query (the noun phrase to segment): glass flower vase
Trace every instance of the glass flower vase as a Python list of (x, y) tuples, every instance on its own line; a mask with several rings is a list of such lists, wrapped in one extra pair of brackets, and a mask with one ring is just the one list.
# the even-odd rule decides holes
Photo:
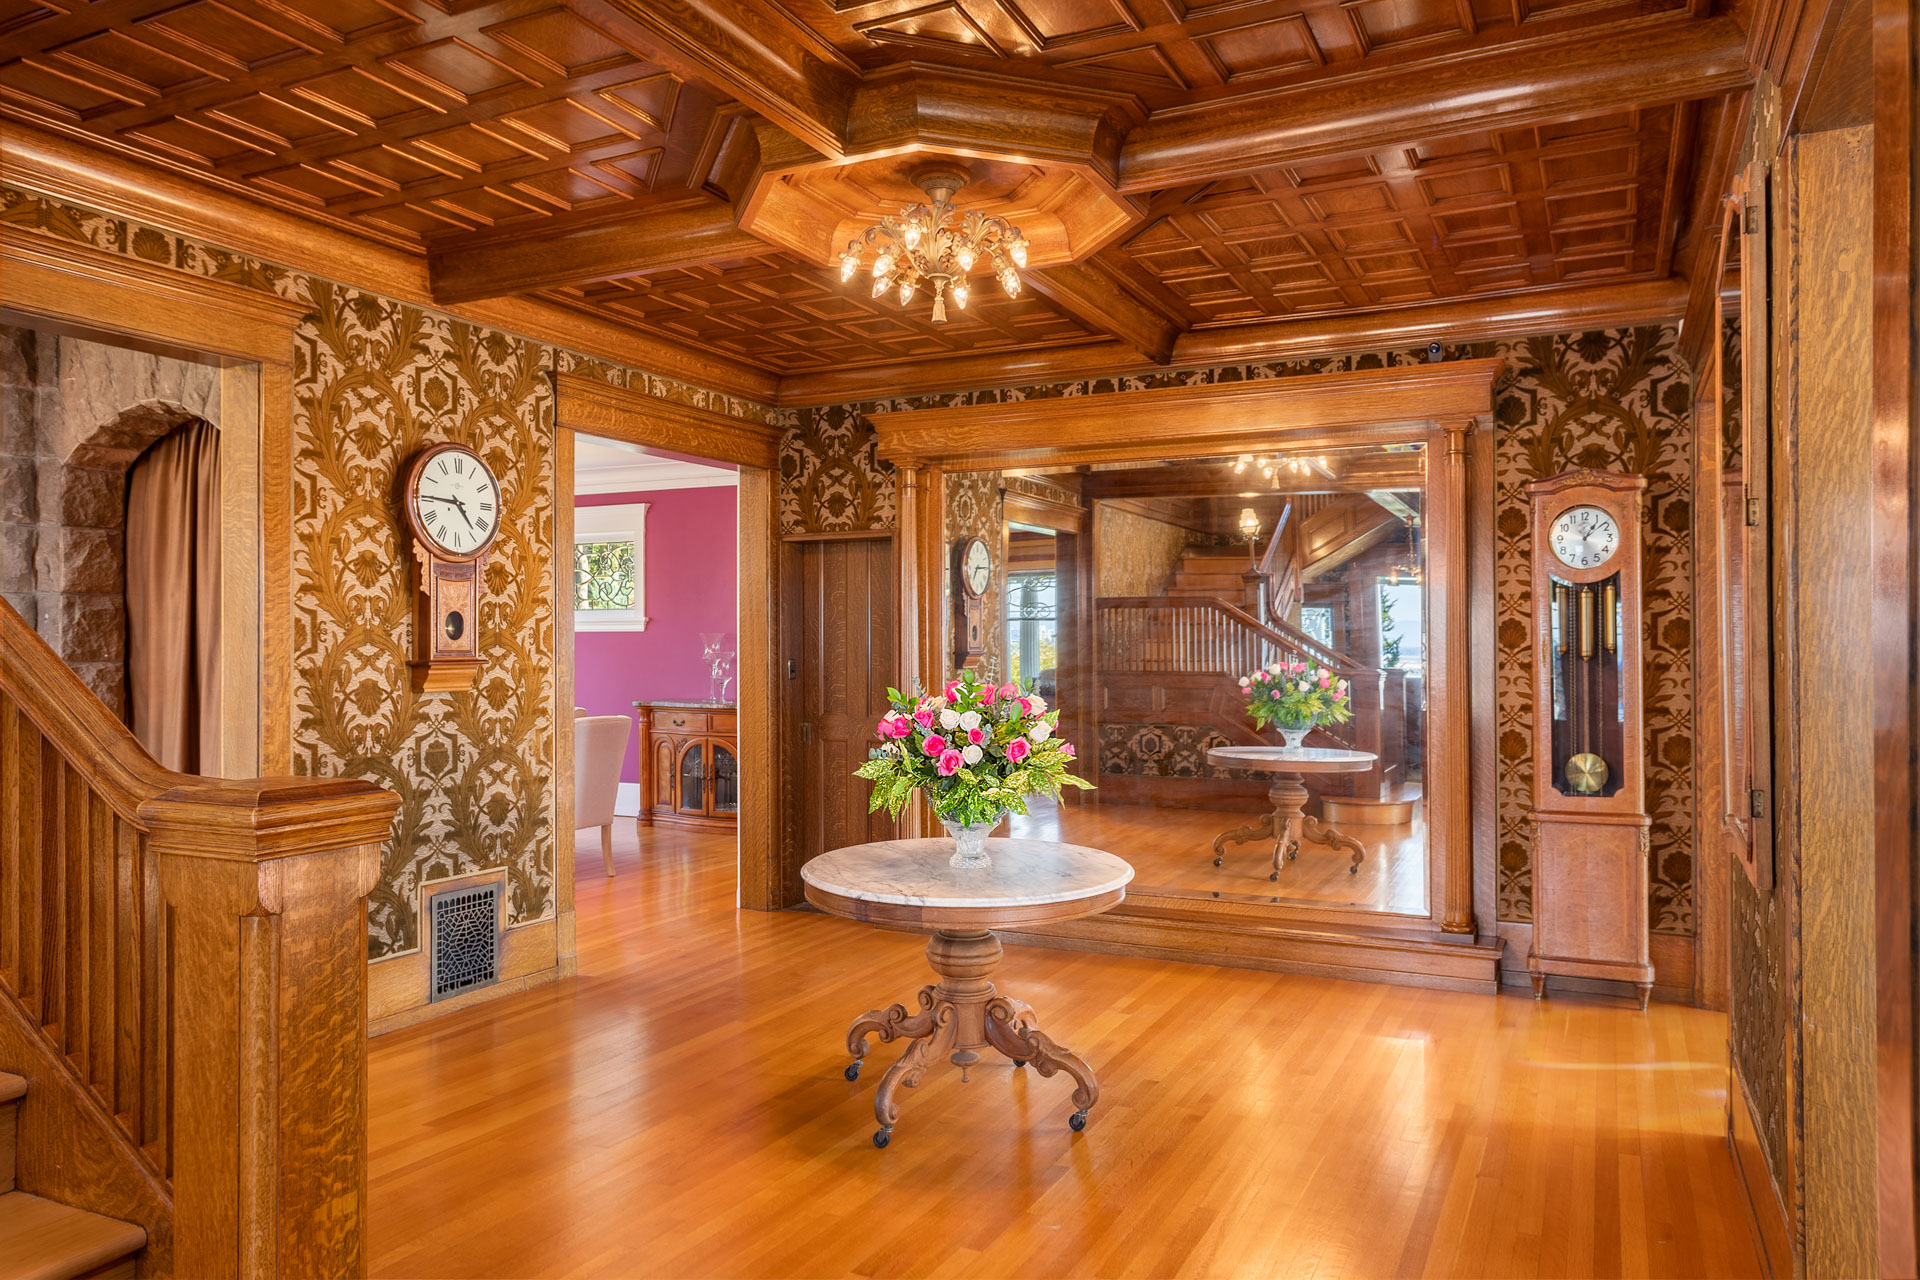
[(951, 866), (961, 869), (984, 869), (992, 864), (984, 846), (990, 834), (1007, 815), (1003, 811), (989, 820), (981, 823), (965, 823), (943, 816), (940, 821), (954, 840), (955, 851), (949, 860)]
[(1291, 750), (1303, 749), (1306, 736), (1315, 725), (1315, 717), (1309, 717), (1301, 722), (1280, 721), (1275, 723), (1281, 733), (1284, 749)]

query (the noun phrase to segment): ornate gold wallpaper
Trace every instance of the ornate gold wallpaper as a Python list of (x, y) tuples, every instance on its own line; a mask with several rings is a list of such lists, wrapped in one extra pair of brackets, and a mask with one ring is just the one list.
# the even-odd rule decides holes
[[(422, 880), (497, 867), (507, 871), (509, 925), (539, 920), (553, 912), (553, 494), (553, 370), (578, 371), (674, 401), (762, 421), (776, 420), (765, 406), (510, 336), (16, 188), (0, 187), (0, 222), (310, 304), (295, 334), (293, 438), (293, 741), (296, 772), (371, 778), (402, 800), (369, 909), (370, 955), (378, 960), (418, 947), (417, 890)], [(411, 570), (394, 492), (396, 468), (424, 443), (450, 439), (475, 447), (499, 473), (506, 513), (484, 581), (480, 615), (487, 662), (472, 693), (415, 695), (408, 688)]]
[(1095, 567), (1095, 593), (1101, 597), (1159, 595), (1176, 569), (1190, 540), (1187, 529), (1103, 503), (1095, 503), (1094, 520), (1098, 562)]
[[(1530, 869), (1525, 823), (1532, 778), (1526, 762), (1532, 714), (1525, 482), (1575, 465), (1644, 472), (1649, 480), (1648, 542), (1645, 557), (1648, 802), (1653, 817), (1650, 908), (1654, 931), (1684, 935), (1693, 932), (1692, 630), (1689, 378), (1677, 359), (1672, 328), (1644, 326), (1448, 348), (1447, 359), (1501, 355), (1510, 362), (1496, 410), (1497, 670), (1499, 741), (1497, 916), (1521, 922), (1530, 918)], [(1020, 401), (1423, 363), (1425, 351), (1409, 350), (1164, 372), (866, 402), (804, 410), (790, 420), (782, 457), (782, 516), (786, 531), (887, 527), (893, 524), (891, 469), (874, 459), (871, 416), (904, 409)]]

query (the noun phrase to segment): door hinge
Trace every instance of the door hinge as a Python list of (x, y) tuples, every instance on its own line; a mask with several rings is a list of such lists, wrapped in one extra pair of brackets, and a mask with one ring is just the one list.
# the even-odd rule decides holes
[(800, 728), (800, 734), (802, 745), (810, 745), (812, 741), (812, 735), (810, 722), (802, 722)]
[(1767, 801), (1767, 794), (1764, 790), (1750, 790), (1749, 797), (1749, 817), (1756, 819), (1763, 819), (1768, 816)]
[(1745, 500), (1745, 522), (1748, 527), (1757, 527), (1761, 522), (1761, 506), (1760, 501), (1757, 497), (1748, 496)]

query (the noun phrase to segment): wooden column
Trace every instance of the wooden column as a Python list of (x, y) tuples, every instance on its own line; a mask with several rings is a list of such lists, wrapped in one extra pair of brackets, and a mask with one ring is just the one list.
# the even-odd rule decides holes
[(174, 1125), (174, 1274), (205, 1277), (364, 1276), (367, 1226), (366, 1042), (366, 896), (378, 879), (382, 847), (399, 800), (367, 782), (284, 779), (169, 791), (142, 807), (171, 916)]
[[(1449, 568), (1434, 578), (1440, 593), (1439, 628), (1429, 627), (1429, 636), (1439, 635), (1440, 660), (1431, 670), (1435, 685), (1429, 691), (1430, 710), (1448, 772), (1444, 789), (1429, 797), (1437, 838), (1433, 856), (1444, 860), (1442, 932), (1472, 936), (1477, 933), (1473, 904), (1470, 786), (1470, 647), (1469, 584), (1466, 579), (1467, 537), (1468, 440), (1473, 420), (1443, 424), (1444, 450), (1437, 496), (1442, 499), (1440, 517), (1428, 534), (1439, 542), (1429, 547), (1429, 559)], [(1428, 777), (1439, 774), (1429, 763)]]
[[(947, 674), (948, 656), (945, 651), (944, 548), (944, 470), (905, 462), (897, 467), (896, 571), (898, 576), (899, 667), (897, 687), (910, 694), (916, 680), (929, 689), (936, 688)], [(930, 829), (923, 803), (904, 809), (900, 822), (902, 838), (918, 837)]]

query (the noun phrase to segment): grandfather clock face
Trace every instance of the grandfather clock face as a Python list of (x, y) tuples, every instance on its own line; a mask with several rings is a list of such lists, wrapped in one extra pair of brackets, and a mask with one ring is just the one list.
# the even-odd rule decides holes
[(1553, 521), (1550, 533), (1550, 548), (1560, 562), (1570, 568), (1585, 570), (1599, 568), (1612, 558), (1620, 546), (1621, 532), (1613, 516), (1601, 508), (1593, 505), (1579, 505), (1566, 510)]

